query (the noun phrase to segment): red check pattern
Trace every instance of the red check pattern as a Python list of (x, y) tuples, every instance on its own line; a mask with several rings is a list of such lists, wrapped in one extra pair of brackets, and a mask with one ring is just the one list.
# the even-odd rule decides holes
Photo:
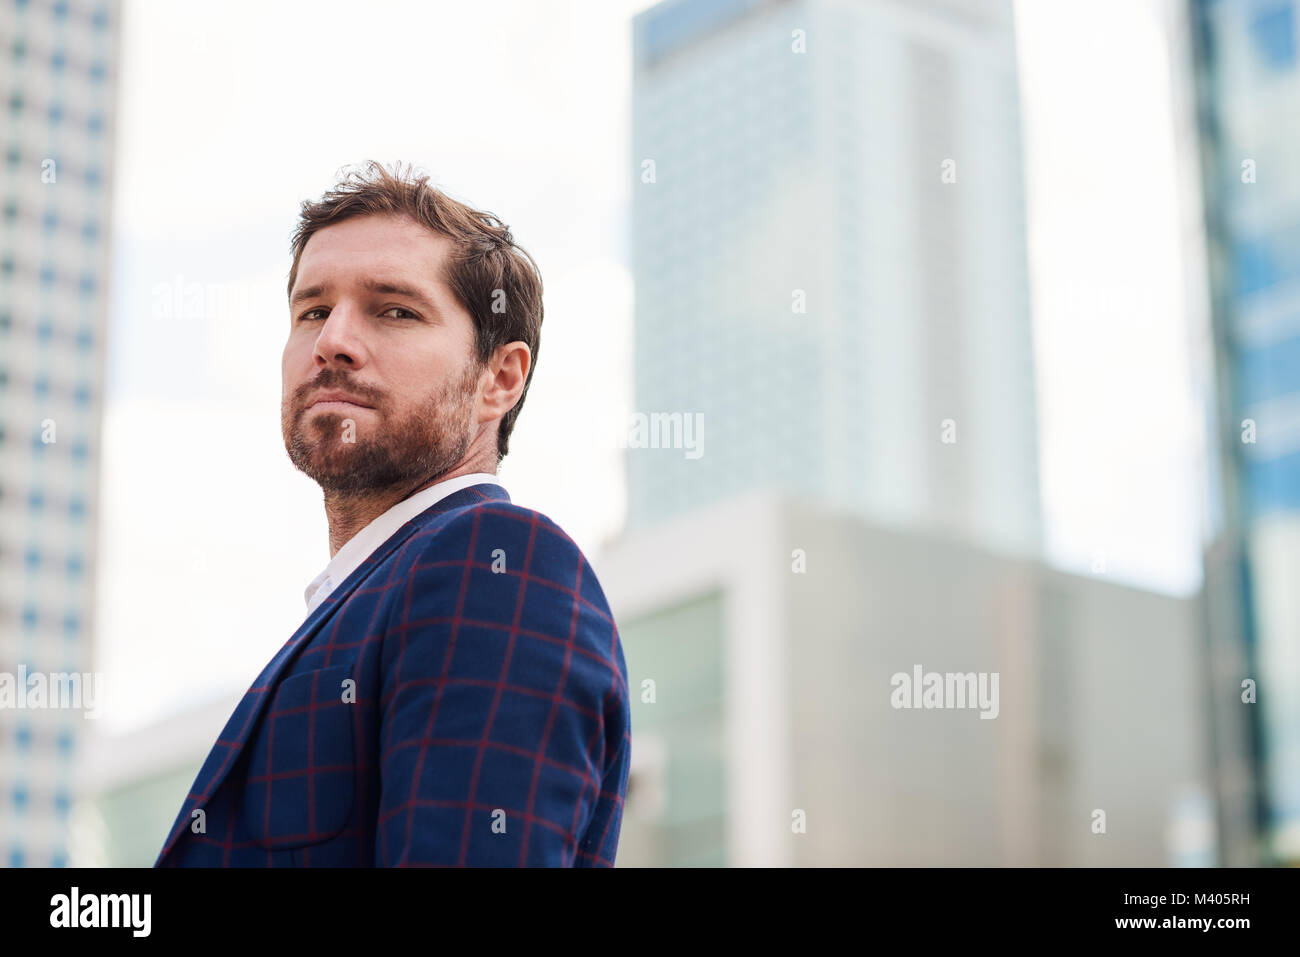
[(155, 866), (614, 866), (630, 763), (630, 710), (626, 666), (616, 625), (591, 567), (573, 541), (548, 517), (511, 503), (503, 487), (486, 483), (453, 493), (404, 525), (320, 605), (260, 674), (227, 723), (194, 782)]

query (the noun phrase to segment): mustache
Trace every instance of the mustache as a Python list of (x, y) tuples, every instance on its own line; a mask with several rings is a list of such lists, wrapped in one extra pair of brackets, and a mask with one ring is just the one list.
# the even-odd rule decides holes
[(378, 409), (381, 405), (381, 396), (373, 389), (359, 385), (347, 377), (338, 374), (333, 370), (325, 370), (313, 380), (298, 387), (294, 393), (294, 405), (300, 408), (309, 396), (326, 389), (344, 391), (361, 399)]

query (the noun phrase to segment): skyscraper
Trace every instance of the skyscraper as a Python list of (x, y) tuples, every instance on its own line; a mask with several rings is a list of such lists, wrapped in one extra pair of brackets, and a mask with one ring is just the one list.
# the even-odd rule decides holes
[(1196, 0), (1197, 83), (1203, 132), (1204, 180), (1213, 306), (1216, 400), (1210, 411), (1214, 503), (1206, 585), (1211, 601), (1212, 648), (1240, 644), (1240, 668), (1216, 677), (1216, 727), (1223, 731), (1238, 722), (1251, 731), (1257, 760), (1253, 774), (1220, 773), (1220, 794), (1244, 791), (1265, 838), (1265, 858), (1300, 863), (1300, 606), (1295, 598), (1300, 577), (1300, 126), (1300, 9), (1294, 0)]
[(634, 126), (635, 422), (628, 427), (628, 529), (635, 530), (755, 487), (771, 485), (800, 498), (891, 524), (942, 531), (1008, 552), (1036, 555), (1041, 541), (1035, 390), (1028, 290), (1018, 85), (1010, 0), (895, 2), (891, 0), (668, 0), (634, 19)]
[(61, 866), (69, 862), (70, 825), (80, 747), (86, 733), (87, 687), (80, 688), (81, 709), (54, 706), (75, 700), (59, 692), (60, 677), (93, 673), (91, 614), (96, 537), (99, 443), (104, 372), (115, 96), (120, 16), (117, 0), (13, 0), (0, 7), (0, 103), (8, 116), (4, 128), (3, 222), (0, 226), (0, 683), (0, 864), (7, 866)]

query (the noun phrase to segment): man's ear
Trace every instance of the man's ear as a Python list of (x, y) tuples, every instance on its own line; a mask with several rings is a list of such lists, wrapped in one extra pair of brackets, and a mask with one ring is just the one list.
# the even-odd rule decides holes
[(499, 346), (487, 365), (491, 376), (484, 390), (481, 401), (483, 421), (503, 417), (517, 404), (523, 392), (531, 365), (531, 353), (527, 344), (519, 340)]

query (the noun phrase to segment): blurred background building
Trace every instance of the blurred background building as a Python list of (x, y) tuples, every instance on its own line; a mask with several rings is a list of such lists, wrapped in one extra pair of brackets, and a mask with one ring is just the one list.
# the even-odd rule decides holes
[[(951, 538), (872, 525), (854, 516), (755, 490), (637, 533), (601, 556), (596, 569), (619, 621), (633, 695), (633, 767), (618, 866), (1121, 866), (1213, 863), (1213, 836), (1204, 811), (1207, 745), (1200, 705), (1195, 602), (1054, 570)], [(890, 703), (891, 676), (924, 671), (999, 674), (997, 717), (983, 720), (978, 710), (899, 710)], [(1095, 812), (1104, 811), (1105, 832), (1092, 831)], [(792, 827), (797, 813), (807, 819), (805, 832)]]
[[(633, 23), (633, 156), (642, 176), (633, 193), (632, 220), (635, 291), (635, 410), (700, 417), (702, 456), (657, 449), (628, 454), (628, 528), (640, 528), (766, 484), (875, 520), (950, 531), (1005, 551), (1037, 556), (1041, 549), (1036, 401), (1029, 299), (1016, 52), (1011, 0), (852, 2), (836, 0), (669, 0), (638, 15)], [(949, 419), (950, 441), (939, 441)]]
[[(1300, 7), (1292, 0), (1198, 0), (1193, 4), (1196, 47), (1213, 325), (1211, 360), (1214, 390), (1206, 394), (1212, 489), (1206, 560), (1206, 602), (1214, 682), (1210, 699), (1221, 756), (1215, 776), (1223, 825), (1234, 838), (1224, 850), (1231, 862), (1250, 863), (1257, 859), (1300, 865), (1300, 588), (1300, 376), (1300, 124)], [(1250, 761), (1236, 760), (1233, 753), (1242, 734), (1250, 740)], [(1244, 705), (1245, 680), (1256, 683), (1257, 705)]]
[[(88, 673), (94, 670), (92, 614), (98, 514), (101, 419), (106, 346), (109, 243), (119, 29), (116, 1), (10, 0), (0, 5), (0, 110), (4, 110), (3, 221), (0, 225), (0, 673)], [(78, 710), (0, 708), (0, 862), (8, 866), (60, 866), (70, 861), (75, 805), (80, 794), (76, 763), (83, 758), (90, 724)]]

